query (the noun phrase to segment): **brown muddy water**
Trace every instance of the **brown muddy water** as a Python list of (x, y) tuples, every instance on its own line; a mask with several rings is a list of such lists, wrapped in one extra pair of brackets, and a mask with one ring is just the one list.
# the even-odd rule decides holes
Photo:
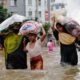
[(48, 54), (47, 50), (45, 47), (43, 50), (44, 54), (43, 52), (44, 64), (44, 70), (33, 70), (35, 71), (31, 70), (30, 71), (29, 62), (29, 54), (28, 57), (28, 69), (22, 70), (6, 70), (5, 67), (5, 62), (4, 58), (3, 53), (4, 52), (0, 51), (0, 80), (80, 80), (80, 52), (78, 52), (79, 57), (79, 61), (77, 66), (74, 67), (70, 66), (63, 67), (61, 66), (59, 60), (60, 62), (59, 47), (57, 47), (55, 51), (51, 54)]

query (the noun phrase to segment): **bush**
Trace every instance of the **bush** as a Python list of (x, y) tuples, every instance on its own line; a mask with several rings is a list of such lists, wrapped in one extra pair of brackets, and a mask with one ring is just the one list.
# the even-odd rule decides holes
[(49, 23), (44, 23), (43, 26), (47, 34), (48, 34), (48, 31), (50, 27), (50, 23), (48, 22)]
[[(43, 28), (45, 29), (46, 34), (48, 34), (48, 31), (50, 27), (50, 23), (47, 23), (47, 22), (43, 24)], [(39, 34), (42, 35), (42, 31), (41, 30)]]
[(2, 5), (0, 5), (0, 23), (4, 21), (7, 17), (7, 9), (4, 9)]

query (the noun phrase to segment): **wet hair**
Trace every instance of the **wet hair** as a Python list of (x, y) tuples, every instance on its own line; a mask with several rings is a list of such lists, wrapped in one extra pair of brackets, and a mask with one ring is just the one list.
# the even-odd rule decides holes
[(16, 34), (18, 34), (19, 30), (20, 29), (17, 29), (13, 28), (12, 31), (13, 32)]

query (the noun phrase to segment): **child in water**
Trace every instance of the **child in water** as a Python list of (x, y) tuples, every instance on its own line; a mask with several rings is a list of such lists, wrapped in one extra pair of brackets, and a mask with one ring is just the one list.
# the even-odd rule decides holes
[(53, 41), (51, 40), (49, 40), (48, 44), (47, 42), (48, 52), (49, 54), (53, 52), (54, 50), (55, 45)]

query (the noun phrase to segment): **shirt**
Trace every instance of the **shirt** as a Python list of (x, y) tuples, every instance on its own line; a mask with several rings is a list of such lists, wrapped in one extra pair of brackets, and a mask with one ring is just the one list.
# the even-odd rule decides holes
[(42, 51), (41, 53), (42, 48), (40, 47), (42, 47), (41, 44), (41, 40), (40, 39), (36, 41), (35, 44), (34, 48), (30, 48), (30, 42), (27, 44), (26, 49), (27, 49), (30, 56), (31, 57), (35, 57), (36, 56), (41, 55)]

